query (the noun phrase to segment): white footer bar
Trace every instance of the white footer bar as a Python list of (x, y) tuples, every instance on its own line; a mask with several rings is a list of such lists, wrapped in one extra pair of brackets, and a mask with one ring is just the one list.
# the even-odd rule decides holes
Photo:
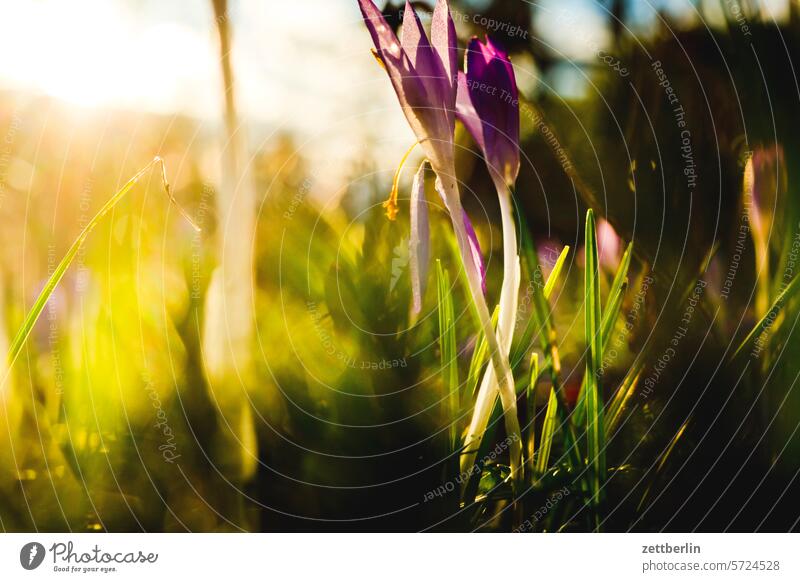
[(519, 579), (524, 580), (577, 580), (579, 576), (595, 576), (614, 581), (658, 579), (695, 580), (800, 580), (800, 536), (785, 534), (346, 534), (1, 534), (0, 539), (0, 580), (98, 579), (120, 581), (165, 580), (188, 575), (203, 575), (202, 580), (251, 580), (398, 581)]

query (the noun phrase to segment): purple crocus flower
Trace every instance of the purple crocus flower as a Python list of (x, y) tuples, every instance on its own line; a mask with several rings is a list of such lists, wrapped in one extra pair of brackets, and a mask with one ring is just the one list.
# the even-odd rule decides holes
[[(503, 228), (503, 255), (504, 273), (500, 301), (497, 333), (500, 347), (507, 358), (515, 328), (520, 279), (520, 271), (511, 192), (519, 171), (519, 101), (514, 72), (507, 55), (488, 39), (483, 43), (472, 37), (465, 55), (465, 73), (459, 73), (457, 93), (457, 117), (465, 126), (481, 150), (498, 194)], [(465, 453), (461, 459), (461, 470), (468, 469), (473, 463), (500, 389), (494, 369), (488, 367), (481, 382), (474, 411), (465, 438)]]
[[(437, 176), (437, 189), (447, 206), (446, 187), (442, 185), (442, 178), (452, 184), (455, 176), (453, 135), (455, 126), (457, 62), (457, 39), (447, 0), (440, 0), (435, 6), (432, 19), (430, 42), (411, 3), (406, 2), (400, 41), (372, 0), (359, 0), (359, 5), (368, 29), (375, 45), (376, 54), (390, 78), (404, 113)], [(467, 214), (462, 212), (464, 225), (469, 239), (471, 258), (481, 277), (481, 286), (485, 292), (485, 269), (477, 237)], [(402, 158), (389, 198), (385, 204), (388, 218), (394, 219), (397, 213), (399, 170), (410, 155), (411, 149)]]
[(400, 41), (372, 0), (359, 0), (359, 5), (374, 44), (377, 56), (388, 74), (406, 118), (436, 173), (454, 175), (453, 142), (455, 114), (457, 64), (457, 37), (447, 1), (440, 0), (434, 10), (431, 27), (431, 41), (429, 41), (418, 17), (408, 1), (406, 2)]
[(512, 65), (506, 53), (501, 50), (487, 37), (485, 44), (475, 37), (470, 40), (465, 57), (465, 72), (459, 73), (456, 105), (458, 118), (468, 130), (484, 155), (493, 180), (502, 180), (509, 188), (515, 183), (520, 167), (519, 144), (519, 96)]
[[(455, 124), (457, 81), (457, 39), (447, 0), (438, 0), (434, 10), (429, 41), (413, 8), (406, 2), (400, 42), (372, 0), (357, 0), (375, 46), (377, 56), (389, 76), (405, 115), (436, 175), (436, 188), (442, 198), (450, 216), (473, 302), (477, 310), (488, 345), (494, 372), (492, 386), (500, 391), (507, 433), (512, 438), (510, 464), (516, 479), (521, 475), (521, 451), (513, 376), (508, 361), (507, 337), (502, 346), (498, 336), (503, 337), (501, 329), (496, 336), (484, 294), (483, 266), (475, 235), (461, 203), (455, 172), (453, 135)], [(386, 206), (388, 217), (393, 218), (397, 212), (397, 178)], [(502, 173), (510, 175), (509, 169)]]

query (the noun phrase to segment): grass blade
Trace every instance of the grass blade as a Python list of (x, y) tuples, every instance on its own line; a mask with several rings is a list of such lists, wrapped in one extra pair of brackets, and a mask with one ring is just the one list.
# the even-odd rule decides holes
[[(482, 369), (487, 362), (488, 350), (488, 346), (485, 336), (482, 331), (480, 331), (471, 360), (467, 378), (466, 391), (474, 399), (478, 386)], [(499, 305), (494, 310), (492, 317), (492, 326), (496, 329), (499, 315)]]
[(644, 366), (640, 363), (630, 368), (617, 391), (608, 406), (605, 412), (606, 430), (606, 437), (608, 438), (615, 432), (622, 417), (622, 413), (633, 394), (638, 384)]
[(633, 247), (633, 242), (630, 242), (627, 247), (620, 261), (619, 267), (616, 272), (609, 291), (609, 301), (617, 295), (626, 281), (629, 269)]
[(456, 339), (455, 330), (454, 312), (449, 274), (442, 266), (441, 261), (437, 260), (439, 342), (440, 344), (441, 372), (447, 405), (445, 418), (449, 428), (450, 452), (455, 451), (458, 446), (458, 433), (457, 420), (459, 408), (459, 394)]
[[(609, 297), (608, 303), (603, 313), (601, 329), (601, 363), (604, 354), (612, 335), (615, 324), (620, 312), (624, 295), (627, 289), (627, 279), (616, 290), (613, 295)], [(578, 425), (582, 425), (584, 421), (585, 411), (585, 401), (587, 377), (584, 375), (580, 389), (579, 394), (574, 412), (575, 422)]]
[(800, 288), (800, 275), (798, 275), (788, 284), (778, 296), (769, 309), (761, 319), (753, 328), (734, 353), (731, 359), (735, 359), (750, 343), (758, 339), (761, 335), (772, 327), (775, 323), (777, 318), (787, 301), (794, 297)]
[[(586, 217), (585, 235), (586, 263), (584, 285), (585, 307), (585, 332), (588, 349), (586, 360), (586, 443), (591, 499), (596, 512), (601, 502), (601, 489), (605, 479), (605, 461), (604, 457), (605, 435), (603, 424), (603, 413), (602, 396), (599, 385), (598, 375), (601, 364), (602, 348), (600, 294), (598, 253), (594, 212), (589, 208)], [(595, 519), (599, 521), (599, 516), (595, 513)]]
[(544, 287), (543, 292), (545, 299), (549, 299), (556, 284), (571, 247), (565, 245), (560, 254), (549, 275)]
[(643, 509), (645, 503), (649, 497), (652, 488), (658, 475), (660, 474), (672, 452), (674, 451), (676, 446), (684, 434), (688, 426), (690, 418), (688, 418), (682, 425), (670, 441), (664, 452), (661, 456), (658, 464), (654, 471), (649, 484), (645, 490), (641, 498), (636, 511), (639, 512)]
[[(546, 357), (550, 361), (549, 374), (555, 393), (560, 424), (564, 430), (564, 442), (565, 450), (570, 462), (576, 470), (584, 464), (577, 446), (577, 436), (567, 408), (565, 392), (560, 380), (561, 369), (556, 330), (551, 314), (551, 308), (544, 294), (544, 285), (539, 284), (542, 274), (535, 247), (529, 233), (524, 215), (519, 215), (521, 229), (521, 247), (528, 271), (533, 276), (532, 293), (532, 315), (526, 326), (520, 349), (526, 353), (531, 349), (532, 338), (538, 336), (540, 340), (540, 346)], [(512, 361), (519, 361), (522, 356), (516, 353)], [(552, 272), (549, 280), (555, 281)], [(568, 247), (562, 253), (568, 253)]]
[(551, 388), (544, 420), (540, 442), (539, 452), (535, 464), (534, 474), (537, 479), (546, 473), (548, 466), (555, 431), (557, 424), (557, 412), (558, 404), (555, 391)]
[[(533, 289), (533, 312), (523, 332), (521, 341), (512, 362), (521, 360), (520, 354), (522, 350), (531, 350), (533, 336), (538, 333), (542, 339), (541, 349), (547, 350), (547, 337), (555, 337), (555, 331), (552, 327), (549, 314), (550, 308), (548, 301), (557, 283), (569, 252), (570, 248), (567, 244), (562, 250), (542, 289), (541, 294), (545, 301), (541, 302), (536, 296), (538, 291)], [(541, 277), (541, 271), (538, 265), (529, 269), (539, 274), (535, 277)], [(533, 287), (538, 287), (535, 281)]]
[(535, 468), (534, 464), (535, 448), (535, 392), (540, 372), (539, 361), (539, 354), (534, 352), (531, 358), (530, 368), (531, 372), (526, 397), (526, 417), (523, 422), (523, 426), (525, 426), (526, 456), (527, 460), (526, 465), (526, 474), (533, 477)]
[(161, 158), (156, 157), (124, 184), (120, 190), (111, 197), (79, 234), (51, 275), (31, 308), (28, 312), (22, 325), (11, 344), (7, 355), (8, 369), (14, 363), (51, 295), (65, 274), (81, 247), (92, 231), (99, 223), (151, 168), (160, 164), (162, 181), (167, 195), (172, 203), (177, 207), (181, 215), (199, 232), (200, 229), (174, 199), (166, 175), (165, 165)]
[[(627, 287), (627, 279), (633, 248), (633, 241), (627, 247), (621, 259), (620, 264), (616, 272), (610, 288), (606, 307), (603, 311), (601, 351), (601, 361), (609, 342), (622, 305), (622, 301)], [(575, 408), (573, 412), (576, 425), (583, 425), (585, 418), (585, 400), (586, 378), (584, 375)]]
[[(530, 286), (532, 294), (531, 302), (532, 306), (531, 315), (523, 334), (524, 339), (519, 348), (525, 355), (530, 352), (532, 338), (538, 335), (540, 339), (540, 347), (548, 354), (548, 343), (555, 343), (556, 338), (554, 324), (552, 320), (550, 306), (544, 293), (544, 288), (550, 283), (551, 292), (554, 286), (561, 268), (551, 270), (548, 280), (543, 283), (543, 273), (539, 263), (536, 250), (527, 228), (524, 216), (519, 216), (521, 228), (521, 250), (527, 266), (528, 275), (534, 280)], [(569, 251), (566, 246), (562, 254)], [(513, 361), (519, 361), (516, 356)], [(521, 353), (516, 355), (521, 357)]]

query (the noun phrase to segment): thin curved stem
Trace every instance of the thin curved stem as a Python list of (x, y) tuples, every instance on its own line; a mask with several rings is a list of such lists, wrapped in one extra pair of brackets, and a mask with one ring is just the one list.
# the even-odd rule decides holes
[[(507, 363), (515, 328), (518, 296), (520, 281), (520, 270), (517, 246), (516, 228), (513, 217), (511, 194), (505, 183), (500, 180), (496, 183), (500, 204), (503, 238), (503, 255), (504, 273), (500, 301), (497, 334), (498, 342), (505, 362)], [(462, 471), (468, 469), (473, 463), (487, 426), (497, 397), (500, 391), (504, 411), (507, 417), (509, 408), (507, 399), (503, 399), (497, 380), (497, 376), (494, 367), (490, 366), (485, 371), (478, 393), (474, 410), (465, 440), (465, 450), (461, 462)], [(518, 426), (516, 414), (516, 394), (512, 391), (514, 418)], [(508, 428), (508, 418), (506, 424)]]
[[(520, 477), (522, 452), (520, 428), (517, 416), (515, 386), (506, 350), (501, 346), (502, 334), (499, 328), (497, 336), (492, 326), (490, 313), (483, 293), (480, 274), (471, 258), (471, 252), (468, 236), (462, 218), (463, 212), (455, 180), (447, 176), (439, 176), (441, 190), (449, 211), (470, 291), (487, 343), (494, 375), (500, 379), (499, 390), (504, 412), (505, 425), (509, 440), (510, 462), (512, 477), (515, 481)], [(470, 470), (483, 434), (482, 430), (477, 440), (468, 441), (466, 450), (462, 459), (462, 468)], [(512, 322), (515, 314), (512, 308), (510, 315)], [(504, 223), (504, 234), (507, 230)], [(515, 254), (515, 245), (512, 249)]]
[(164, 160), (157, 156), (122, 186), (122, 188), (108, 200), (92, 219), (82, 230), (50, 277), (28, 313), (21, 327), (14, 338), (7, 354), (7, 371), (0, 387), (6, 383), (11, 368), (16, 360), (48, 300), (68, 269), (81, 247), (91, 232), (106, 214), (110, 212), (116, 205), (152, 167), (160, 164), (162, 181), (166, 194), (170, 200), (178, 209), (181, 215), (195, 230), (200, 231), (200, 229), (183, 208), (178, 204), (173, 195), (166, 176), (166, 170)]

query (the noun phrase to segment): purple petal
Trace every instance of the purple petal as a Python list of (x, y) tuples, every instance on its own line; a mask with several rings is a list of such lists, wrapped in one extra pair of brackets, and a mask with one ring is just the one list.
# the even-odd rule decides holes
[(487, 36), (486, 39), (486, 47), (493, 57), (501, 63), (505, 72), (505, 78), (511, 81), (508, 89), (514, 99), (518, 99), (518, 89), (515, 80), (515, 74), (511, 63), (507, 53), (492, 42), (491, 38)]
[(415, 314), (420, 312), (427, 281), (427, 276), (430, 252), (430, 235), (427, 202), (425, 196), (425, 172), (426, 162), (423, 162), (414, 177), (411, 194), (410, 215), (411, 228), (409, 244), (410, 271), (412, 284), (413, 310)]
[(406, 1), (403, 19), (401, 38), (402, 47), (417, 72), (422, 78), (423, 84), (427, 84), (424, 73), (435, 74), (434, 66), (433, 52), (418, 16), (408, 1)]
[[(371, 0), (358, 0), (364, 21), (371, 36), (376, 49), (384, 63), (388, 66), (390, 62), (402, 71), (404, 65), (410, 71), (410, 66), (402, 62), (407, 60), (402, 50), (396, 35), (386, 21), (383, 15), (377, 8)], [(393, 71), (389, 71), (391, 76)]]
[(450, 114), (451, 132), (454, 124), (454, 117), (453, 112), (455, 108), (456, 92), (456, 79), (458, 72), (457, 54), (458, 42), (454, 25), (447, 0), (439, 0), (434, 9), (431, 26), (431, 42), (435, 51), (438, 56), (448, 83), (447, 99), (444, 104), (446, 109)]
[(482, 152), (485, 152), (485, 145), (481, 120), (472, 102), (471, 93), (468, 88), (466, 75), (462, 72), (458, 72), (458, 84), (456, 105), (457, 117), (467, 129)]
[(477, 236), (470, 220), (465, 210), (463, 210), (463, 218), (470, 245), (473, 261), (481, 277), (481, 284), (483, 293), (486, 294), (486, 271), (482, 256), (480, 245)]
[(622, 253), (622, 242), (612, 225), (605, 219), (601, 218), (597, 220), (596, 234), (599, 259), (601, 264), (611, 270), (616, 270), (621, 259)]
[(430, 129), (437, 126), (437, 111), (432, 108), (427, 91), (417, 74), (408, 56), (403, 49), (399, 40), (380, 12), (371, 0), (358, 0), (364, 20), (378, 54), (385, 67), (404, 113), (413, 131), (420, 140), (429, 138)]
[[(494, 175), (498, 175), (509, 184), (514, 182), (519, 170), (519, 106), (518, 93), (513, 68), (506, 54), (489, 40), (485, 44), (474, 38), (470, 41), (465, 57), (466, 76), (464, 81), (460, 81), (457, 102), (459, 109), (459, 118), (463, 121), (483, 152), (490, 170)], [(480, 138), (475, 137), (479, 130), (471, 118), (467, 103), (471, 103), (472, 108), (481, 121)]]
[[(425, 88), (429, 101), (428, 106), (432, 106), (446, 110), (445, 106), (452, 90), (452, 85), (446, 73), (442, 62), (431, 46), (426, 35), (419, 18), (409, 2), (407, 0), (404, 12), (401, 41), (402, 47), (409, 59), (420, 82)], [(452, 128), (447, 132), (452, 134)]]

